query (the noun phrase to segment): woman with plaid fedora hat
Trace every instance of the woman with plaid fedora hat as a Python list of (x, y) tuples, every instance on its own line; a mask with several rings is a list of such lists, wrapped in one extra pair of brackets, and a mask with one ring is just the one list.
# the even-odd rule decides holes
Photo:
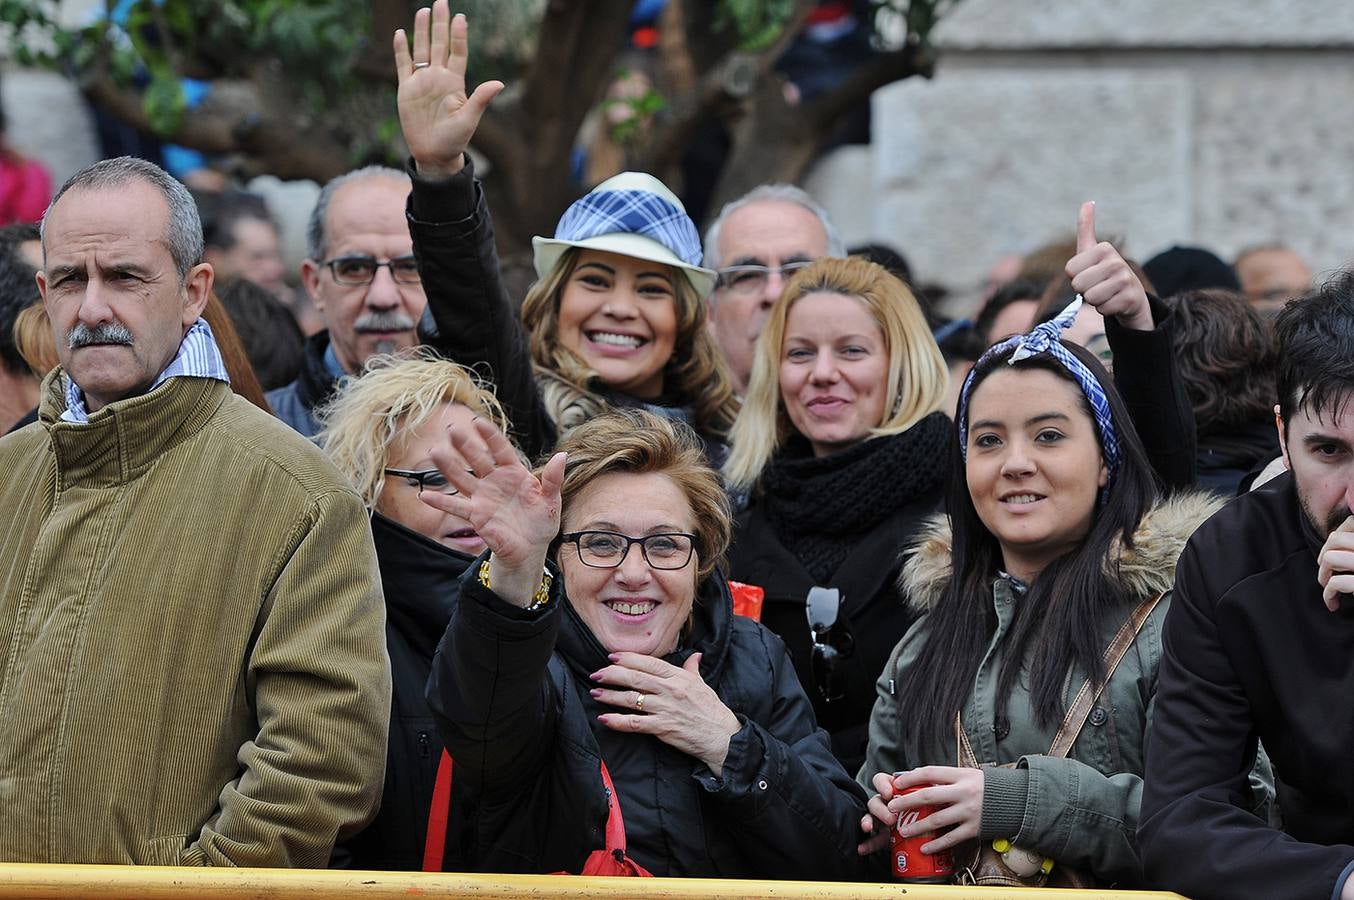
[(411, 154), (410, 227), (429, 303), (421, 330), (426, 341), (454, 360), (491, 377), (512, 424), (512, 436), (532, 458), (552, 448), (562, 434), (610, 407), (639, 407), (688, 424), (702, 437), (713, 464), (722, 462), (726, 435), (739, 406), (720, 354), (706, 327), (706, 300), (717, 274), (700, 266), (700, 237), (678, 198), (654, 176), (627, 171), (600, 184), (565, 210), (553, 236), (533, 238), (536, 283), (527, 294), (518, 321), (494, 273), (467, 263), (492, 253), (492, 227), (464, 150), (501, 82), (487, 82), (467, 96), (464, 77), (467, 47), (465, 18), (451, 17), (444, 2), (416, 16), (412, 52), (402, 29), (395, 38), (401, 125)]

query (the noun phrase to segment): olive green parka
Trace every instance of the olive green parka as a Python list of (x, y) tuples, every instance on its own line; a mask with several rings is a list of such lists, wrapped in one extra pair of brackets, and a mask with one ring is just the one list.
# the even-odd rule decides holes
[[(1188, 494), (1161, 502), (1143, 518), (1131, 544), (1118, 547), (1117, 577), (1134, 601), (1167, 592), (1146, 621), (1090, 713), (1066, 760), (1047, 756), (1058, 727), (1041, 725), (1032, 709), (1026, 681), (1018, 682), (1009, 701), (1003, 733), (998, 734), (996, 719), (997, 684), (1005, 659), (1005, 640), (1024, 592), (1007, 576), (996, 577), (991, 593), (998, 623), (961, 716), (977, 759), (985, 768), (980, 839), (1006, 838), (1067, 865), (1090, 870), (1102, 881), (1134, 885), (1143, 881), (1135, 839), (1145, 767), (1144, 755), (1162, 649), (1162, 631), (1177, 559), (1191, 532), (1222, 504), (1204, 494)], [(916, 660), (929, 631), (927, 612), (940, 602), (950, 575), (951, 551), (949, 520), (938, 516), (922, 531), (919, 543), (912, 548), (900, 579), (910, 601), (924, 614), (897, 645), (878, 682), (866, 761), (857, 778), (873, 794), (871, 779), (877, 772), (896, 772), (927, 765), (958, 766), (956, 739), (950, 731), (944, 746), (920, 748), (898, 717), (898, 692), (908, 668)], [(1101, 645), (1107, 647), (1133, 608), (1126, 605), (1100, 622)], [(1088, 676), (1074, 667), (1065, 687), (1068, 705)]]

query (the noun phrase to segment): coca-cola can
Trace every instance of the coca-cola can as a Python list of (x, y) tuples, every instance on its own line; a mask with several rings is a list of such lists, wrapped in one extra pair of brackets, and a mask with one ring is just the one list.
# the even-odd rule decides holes
[[(923, 853), (921, 847), (936, 837), (935, 831), (909, 836), (902, 835), (902, 829), (932, 815), (938, 808), (929, 804), (901, 812), (891, 833), (892, 843), (892, 865), (894, 877), (901, 881), (917, 883), (949, 883), (954, 873), (952, 853), (948, 850), (932, 854)], [(901, 797), (932, 785), (915, 785), (898, 792)]]

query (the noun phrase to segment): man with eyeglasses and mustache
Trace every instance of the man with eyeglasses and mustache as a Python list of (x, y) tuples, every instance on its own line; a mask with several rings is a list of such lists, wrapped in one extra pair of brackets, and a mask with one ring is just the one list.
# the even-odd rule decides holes
[(267, 393), (267, 399), (278, 417), (309, 438), (320, 431), (313, 411), (328, 402), (343, 377), (359, 374), (370, 356), (395, 352), (417, 345), (416, 325), (427, 303), (405, 216), (405, 206), (411, 187), (409, 175), (397, 169), (372, 165), (340, 176), (325, 184), (312, 212), (307, 231), (308, 255), (301, 267), (302, 284), (325, 321), (326, 329), (307, 339), (303, 366), (295, 382)]
[[(1277, 428), (1287, 472), (1227, 505), (1194, 533), (1179, 560), (1172, 604), (1164, 626), (1162, 659), (1146, 758), (1146, 777), (1138, 835), (1145, 873), (1156, 885), (1197, 898), (1354, 898), (1354, 639), (1354, 301), (1353, 270), (1286, 306), (1277, 319)], [(1253, 817), (1247, 779), (1259, 742), (1273, 763), (1281, 824)]]
[(746, 393), (752, 365), (753, 350), (771, 309), (793, 272), (824, 256), (845, 257), (847, 248), (822, 207), (800, 188), (787, 184), (771, 184), (758, 187), (725, 205), (705, 234), (703, 266), (716, 270), (720, 277), (710, 301), (711, 312), (710, 329), (723, 351), (738, 394)]
[(39, 420), (0, 440), (0, 701), (0, 862), (285, 867), (327, 865), (336, 841), (354, 834), (374, 815), (381, 793), (391, 690), (384, 635), (384, 605), (367, 514), (359, 497), (317, 447), (235, 393), (204, 310), (213, 284), (196, 205), (185, 187), (152, 163), (127, 157), (99, 162), (70, 178), (44, 216), (39, 287), (61, 361), (40, 387)]

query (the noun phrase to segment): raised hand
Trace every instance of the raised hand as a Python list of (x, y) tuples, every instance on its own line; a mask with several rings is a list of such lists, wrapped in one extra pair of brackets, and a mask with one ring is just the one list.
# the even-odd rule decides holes
[(1086, 303), (1098, 309), (1103, 316), (1115, 316), (1124, 327), (1137, 330), (1152, 330), (1154, 326), (1145, 290), (1134, 272), (1112, 244), (1095, 239), (1095, 201), (1088, 201), (1080, 207), (1077, 224), (1077, 252), (1064, 268), (1074, 287)]
[(1323, 602), (1332, 613), (1339, 609), (1342, 595), (1354, 595), (1354, 516), (1349, 516), (1327, 538), (1318, 556), (1318, 581), (1323, 589)]
[(463, 13), (451, 18), (447, 0), (435, 0), (433, 7), (420, 9), (415, 16), (412, 55), (408, 38), (403, 28), (395, 32), (393, 44), (398, 80), (397, 103), (402, 130), (419, 173), (429, 178), (444, 178), (459, 172), (464, 163), (463, 154), (491, 101), (505, 86), (499, 81), (483, 82), (467, 97), (465, 75), (468, 54), (467, 23)]
[(705, 763), (717, 777), (721, 775), (731, 737), (741, 729), (741, 723), (699, 673), (700, 653), (692, 653), (681, 668), (663, 660), (637, 653), (622, 652), (611, 655), (612, 664), (590, 675), (593, 681), (606, 686), (592, 689), (592, 696), (602, 702), (625, 709), (625, 713), (607, 713), (598, 717), (601, 723), (612, 730), (646, 733)]
[(559, 532), (561, 501), (560, 491), (565, 471), (565, 453), (556, 453), (546, 464), (539, 479), (528, 471), (507, 439), (488, 420), (476, 418), (473, 430), (448, 429), (452, 445), (460, 459), (441, 446), (430, 451), (433, 463), (458, 493), (449, 495), (436, 491), (422, 491), (419, 497), (424, 503), (469, 521), (491, 551), (490, 578), (494, 590), (503, 600), (525, 607), (531, 603), (541, 575), (548, 548)]

